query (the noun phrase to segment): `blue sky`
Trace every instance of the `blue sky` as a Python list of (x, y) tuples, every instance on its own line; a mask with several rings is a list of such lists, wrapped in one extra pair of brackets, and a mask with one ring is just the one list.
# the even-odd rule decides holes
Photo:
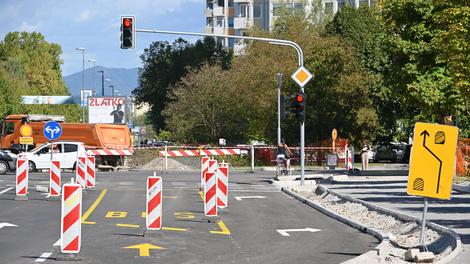
[[(203, 32), (205, 23), (204, 16), (205, 0), (57, 0), (0, 0), (0, 37), (2, 41), (6, 33), (13, 31), (37, 31), (45, 35), (47, 41), (60, 44), (63, 51), (62, 58), (63, 62), (62, 69), (63, 75), (68, 75), (82, 70), (82, 61), (81, 52), (75, 50), (76, 46), (86, 48), (85, 59), (96, 59), (96, 63), (106, 67), (131, 68), (140, 66), (140, 55), (150, 42), (158, 40), (174, 40), (175, 36), (140, 33), (137, 35), (136, 50), (120, 50), (120, 15), (135, 15), (137, 28), (185, 31)], [(85, 68), (92, 67), (91, 63), (86, 62)], [(194, 38), (185, 38), (194, 41)]]

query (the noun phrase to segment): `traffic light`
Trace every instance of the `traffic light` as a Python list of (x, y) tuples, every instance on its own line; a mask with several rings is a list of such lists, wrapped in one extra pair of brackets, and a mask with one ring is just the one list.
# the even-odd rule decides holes
[(292, 102), (293, 96), (291, 95), (286, 96), (282, 95), (281, 94), (280, 100), (281, 106), (280, 104), (281, 115), (280, 115), (282, 120), (286, 119), (290, 114), (292, 111), (291, 106), (292, 108)]
[(306, 97), (304, 93), (299, 93), (294, 95), (294, 99), (292, 103), (292, 107), (293, 111), (298, 119), (301, 121), (304, 121), (305, 119), (305, 101)]
[(121, 16), (121, 49), (131, 49), (135, 48), (135, 17), (133, 16)]

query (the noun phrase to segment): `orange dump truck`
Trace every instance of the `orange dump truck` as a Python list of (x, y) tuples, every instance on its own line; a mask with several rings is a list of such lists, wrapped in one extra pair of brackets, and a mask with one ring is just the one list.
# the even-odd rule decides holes
[(54, 120), (60, 123), (63, 131), (59, 141), (74, 141), (83, 142), (88, 152), (93, 153), (96, 157), (96, 164), (102, 166), (117, 166), (125, 164), (125, 157), (133, 154), (130, 131), (126, 125), (106, 124), (65, 123), (63, 116), (27, 115), (9, 115), (3, 120), (1, 132), (1, 149), (8, 149), (15, 153), (21, 152), (25, 148), (20, 143), (20, 127), (24, 124), (29, 124), (33, 130), (32, 139), (33, 137), (33, 144), (28, 146), (29, 150), (48, 141), (43, 134), (43, 129), (44, 125), (47, 121)]

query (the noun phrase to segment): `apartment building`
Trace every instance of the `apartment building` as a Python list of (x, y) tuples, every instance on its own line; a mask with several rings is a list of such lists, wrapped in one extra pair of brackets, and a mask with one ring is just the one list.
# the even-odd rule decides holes
[[(271, 29), (280, 10), (284, 8), (295, 10), (303, 10), (309, 7), (314, 0), (206, 0), (206, 8), (204, 12), (206, 20), (205, 33), (212, 34), (216, 34), (235, 35), (242, 36), (248, 28), (255, 26), (268, 31)], [(321, 4), (325, 12), (335, 14), (343, 6), (348, 4), (357, 8), (362, 5), (373, 6), (376, 0), (321, 0)], [(233, 48), (235, 54), (240, 54), (244, 47), (243, 43), (230, 39), (218, 39), (224, 46)]]

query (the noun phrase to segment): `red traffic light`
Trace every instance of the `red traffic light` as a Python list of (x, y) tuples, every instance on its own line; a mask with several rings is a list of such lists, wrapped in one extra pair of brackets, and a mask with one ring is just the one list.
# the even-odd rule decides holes
[(302, 103), (304, 102), (304, 98), (303, 94), (297, 94), (296, 93), (295, 100), (297, 103)]
[(130, 28), (132, 25), (132, 19), (130, 18), (124, 18), (123, 20), (123, 24), (124, 28)]

